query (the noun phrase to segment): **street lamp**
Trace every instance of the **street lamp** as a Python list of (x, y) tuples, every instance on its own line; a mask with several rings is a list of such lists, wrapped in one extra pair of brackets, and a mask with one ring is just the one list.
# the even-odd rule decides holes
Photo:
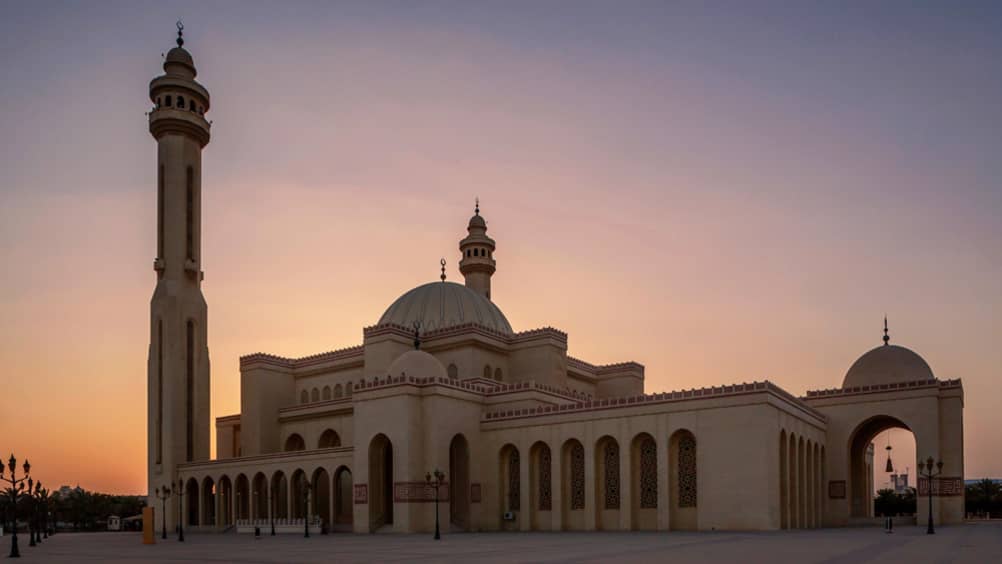
[(179, 478), (175, 486), (175, 490), (174, 490), (178, 497), (179, 506), (178, 513), (178, 538), (179, 542), (184, 542), (183, 527), (184, 514), (183, 511), (183, 498), (186, 494), (183, 485), (183, 480)]
[(305, 531), (304, 538), (310, 538), (309, 529), (309, 508), (310, 492), (312, 488), (312, 484), (305, 478), (305, 475), (301, 475), (301, 482), (303, 490), (304, 500), (304, 515)]
[(0, 480), (6, 482), (11, 485), (6, 488), (6, 493), (9, 497), (11, 505), (12, 517), (12, 525), (11, 551), (8, 557), (15, 558), (20, 557), (17, 539), (17, 502), (24, 487), (24, 482), (30, 479), (30, 464), (27, 459), (23, 464), (23, 471), (24, 475), (21, 479), (16, 478), (16, 459), (12, 453), (8, 461), (9, 479), (4, 474), (4, 469), (2, 464), (0, 464)]
[(440, 540), (439, 509), (439, 491), (440, 487), (444, 482), (445, 474), (437, 469), (433, 473), (426, 473), (426, 481), (430, 486), (434, 487), (435, 495), (435, 529), (434, 540)]
[[(940, 459), (937, 463), (931, 455), (924, 463), (920, 460), (918, 462), (918, 473), (920, 478), (927, 478), (928, 482), (928, 517), (927, 534), (934, 534), (932, 501), (933, 489), (933, 479), (942, 474), (943, 463)], [(937, 470), (933, 472), (934, 464)], [(925, 467), (925, 471), (923, 471), (923, 464)]]
[(171, 488), (168, 484), (162, 487), (164, 488), (156, 488), (155, 491), (157, 498), (161, 500), (162, 504), (162, 539), (167, 540), (166, 521), (166, 501), (172, 494)]

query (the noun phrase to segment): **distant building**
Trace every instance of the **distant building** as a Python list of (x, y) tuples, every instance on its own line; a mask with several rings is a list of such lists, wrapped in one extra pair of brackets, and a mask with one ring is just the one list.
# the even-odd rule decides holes
[(892, 490), (893, 489), (896, 494), (905, 494), (909, 489), (909, 475), (906, 468), (906, 472), (902, 473), (893, 473), (890, 477)]

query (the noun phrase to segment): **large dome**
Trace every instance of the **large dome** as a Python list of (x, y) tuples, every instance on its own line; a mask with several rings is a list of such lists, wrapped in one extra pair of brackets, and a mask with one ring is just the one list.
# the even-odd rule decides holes
[(505, 334), (511, 334), (513, 331), (507, 319), (498, 307), (481, 294), (463, 285), (451, 282), (441, 281), (421, 285), (407, 292), (394, 301), (379, 319), (378, 324), (391, 323), (411, 328), (416, 320), (421, 322), (421, 331), (429, 331), (451, 327), (468, 323), (475, 323)]
[(425, 351), (415, 350), (411, 350), (404, 353), (396, 359), (391, 364), (387, 372), (389, 376), (394, 378), (402, 376), (409, 376), (419, 378), (447, 378), (447, 371), (435, 357)]
[(925, 380), (930, 380), (935, 378), (931, 369), (924, 359), (916, 353), (904, 347), (886, 344), (870, 350), (858, 359), (850, 368), (845, 377), (842, 387), (847, 388), (907, 382)]

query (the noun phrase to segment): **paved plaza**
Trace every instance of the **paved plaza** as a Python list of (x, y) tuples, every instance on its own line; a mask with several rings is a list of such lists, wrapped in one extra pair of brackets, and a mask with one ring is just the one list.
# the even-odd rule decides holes
[[(142, 546), (139, 533), (64, 533), (47, 540), (39, 547), (31, 548), (22, 542), (22, 562), (71, 563), (98, 562), (233, 562), (283, 563), (330, 562), (346, 563), (399, 562), (616, 562), (717, 562), (766, 563), (786, 562), (807, 563), (921, 563), (1002, 562), (1002, 522), (970, 524), (939, 529), (935, 536), (927, 536), (923, 528), (904, 527), (889, 535), (875, 528), (742, 533), (720, 532), (694, 533), (504, 533), (451, 534), (436, 542), (427, 535), (316, 535), (307, 540), (297, 534), (255, 539), (251, 536), (231, 534), (190, 534), (184, 544), (171, 540), (152, 546)], [(9, 537), (2, 538), (3, 554), (9, 550)]]

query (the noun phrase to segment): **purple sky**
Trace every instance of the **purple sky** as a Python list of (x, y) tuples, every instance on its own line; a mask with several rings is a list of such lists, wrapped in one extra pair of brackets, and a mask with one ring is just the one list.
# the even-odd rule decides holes
[[(146, 128), (147, 86), (174, 40), (174, 21), (180, 17), (202, 81), (212, 94), (213, 141), (205, 150), (204, 261), (210, 316), (214, 418), (239, 409), (237, 355), (258, 351), (300, 356), (359, 343), (362, 331), (403, 290), (438, 277), (438, 258), (446, 256), (455, 281), (456, 246), (478, 195), (498, 246), (495, 297), (518, 331), (551, 324), (570, 333), (570, 354), (598, 363), (634, 359), (646, 365), (650, 392), (769, 378), (794, 393), (839, 385), (851, 361), (880, 342), (880, 319), (889, 314), (892, 340), (924, 355), (939, 378), (963, 377), (966, 391), (966, 474), (1002, 476), (997, 437), (1002, 297), (1002, 4), (995, 2), (359, 2), (172, 2), (0, 2), (0, 262), (0, 358), (11, 387), (0, 399), (0, 429), (36, 429), (9, 444), (54, 480), (114, 491), (140, 491), (144, 482), (146, 333), (152, 288), (155, 145)], [(122, 463), (111, 470), (79, 460), (116, 444)]]

